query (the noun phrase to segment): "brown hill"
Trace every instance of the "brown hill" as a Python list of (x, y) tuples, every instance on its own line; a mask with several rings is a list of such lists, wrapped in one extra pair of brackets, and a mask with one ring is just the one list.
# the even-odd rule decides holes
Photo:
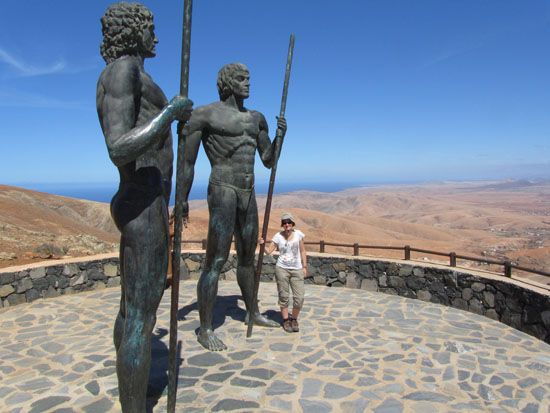
[[(324, 240), (336, 243), (395, 246), (400, 247), (408, 245), (424, 249), (505, 260), (510, 259), (519, 265), (550, 272), (550, 182), (507, 181), (503, 182), (470, 182), (427, 184), (422, 185), (355, 188), (335, 193), (323, 193), (304, 191), (276, 195), (273, 200), (273, 209), (270, 221), (269, 237), (279, 229), (279, 218), (282, 212), (288, 210), (296, 217), (297, 225), (305, 234), (308, 241)], [(191, 223), (187, 231), (193, 231), (194, 238), (206, 236), (200, 227), (207, 222), (206, 201), (191, 202)], [(375, 250), (366, 250), (366, 254), (401, 257), (403, 253)], [(444, 258), (426, 254), (415, 254), (419, 259), (447, 262)], [(328, 247), (327, 251), (351, 253), (351, 248)], [(260, 211), (264, 209), (265, 197), (257, 197)], [(492, 266), (486, 268), (498, 271), (503, 269)], [(475, 265), (463, 261), (460, 265)], [(319, 247), (308, 246), (312, 251)]]
[(43, 259), (66, 255), (73, 256), (97, 254), (116, 250), (119, 234), (111, 219), (108, 204), (69, 198), (4, 185), (0, 185), (0, 266), (16, 265)]
[[(460, 254), (492, 257), (500, 260), (511, 259), (521, 265), (550, 272), (550, 182), (537, 183), (518, 181), (504, 182), (476, 182), (444, 183), (420, 185), (355, 188), (335, 193), (323, 193), (304, 191), (275, 195), (273, 203), (268, 239), (279, 229), (280, 216), (283, 211), (292, 212), (307, 241), (325, 240), (336, 243), (378, 245), (401, 247), (405, 245), (444, 252), (454, 251)], [(0, 261), (2, 266), (13, 265), (23, 257), (22, 252), (31, 251), (42, 243), (62, 241), (69, 255), (97, 252), (110, 249), (115, 250), (118, 234), (111, 221), (107, 204), (71, 199), (0, 185), (0, 224), (4, 230), (0, 239), (0, 253), (17, 255), (17, 260)], [(183, 235), (183, 240), (199, 240), (206, 237), (208, 218), (206, 201), (190, 201), (191, 220)], [(402, 252), (367, 250), (361, 252), (371, 255), (402, 257)], [(417, 253), (413, 258), (435, 261), (444, 259), (436, 256)], [(351, 253), (351, 248), (327, 247), (327, 251)], [(97, 242), (95, 250), (83, 241), (84, 234)], [(259, 211), (264, 209), (265, 197), (258, 196)], [(307, 249), (318, 250), (318, 246), (310, 245)]]

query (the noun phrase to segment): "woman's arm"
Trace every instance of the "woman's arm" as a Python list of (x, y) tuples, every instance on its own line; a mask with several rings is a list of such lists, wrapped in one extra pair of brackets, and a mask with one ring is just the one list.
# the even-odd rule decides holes
[(304, 270), (304, 274), (307, 279), (308, 276), (307, 258), (307, 254), (305, 249), (305, 245), (303, 239), (304, 238), (301, 238), (299, 244), (300, 252), (303, 270)]
[[(277, 247), (276, 243), (272, 241), (271, 243), (267, 244), (264, 251), (269, 255), (274, 252), (277, 248)], [(259, 239), (259, 244), (264, 244), (265, 242), (266, 241), (262, 238)]]

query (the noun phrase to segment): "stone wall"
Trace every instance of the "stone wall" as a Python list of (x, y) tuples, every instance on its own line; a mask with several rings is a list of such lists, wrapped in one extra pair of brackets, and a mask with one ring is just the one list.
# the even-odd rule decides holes
[[(338, 256), (310, 253), (308, 260), (311, 278), (306, 282), (333, 287), (357, 288), (438, 303), (489, 317), (550, 343), (550, 293), (501, 276), (475, 273), (462, 269), (416, 263), (411, 261), (399, 261)], [(119, 285), (118, 257), (113, 255), (106, 258), (80, 262), (57, 264), (14, 271), (0, 269), (0, 297), (2, 306), (6, 307), (42, 298)], [(184, 252), (181, 279), (198, 279), (203, 264), (204, 252)], [(232, 254), (222, 270), (222, 279), (236, 280), (236, 257)], [(262, 281), (273, 281), (275, 257), (265, 256)]]
[(422, 264), (414, 262), (342, 257), (318, 257), (309, 258), (309, 267), (314, 283), (337, 287), (359, 288), (364, 290), (380, 292), (437, 303), (479, 314), (504, 323), (512, 327), (550, 343), (550, 291), (535, 288), (511, 279), (496, 275), (475, 273), (464, 269)]
[(40, 298), (49, 298), (84, 291), (120, 285), (120, 280), (118, 264), (118, 255), (103, 259), (78, 262), (69, 262), (62, 264), (54, 264), (43, 266), (34, 265), (27, 269), (10, 270), (0, 269), (0, 296), (2, 307), (6, 307), (33, 301)]

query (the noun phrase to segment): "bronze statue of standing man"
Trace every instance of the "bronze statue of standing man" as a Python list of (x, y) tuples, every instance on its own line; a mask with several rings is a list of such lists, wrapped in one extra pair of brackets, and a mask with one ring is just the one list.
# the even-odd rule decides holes
[(212, 168), (209, 180), (207, 200), (210, 214), (205, 267), (197, 286), (197, 297), (200, 320), (198, 340), (205, 348), (215, 351), (223, 350), (227, 347), (213, 332), (213, 309), (217, 293), (220, 272), (228, 257), (233, 235), (235, 238), (238, 261), (237, 278), (248, 314), (256, 325), (275, 327), (279, 324), (262, 316), (254, 302), (254, 265), (255, 251), (258, 239), (258, 214), (254, 188), (254, 170), (255, 152), (259, 152), (263, 164), (269, 168), (274, 165), (280, 144), (287, 127), (285, 119), (280, 117), (277, 122), (279, 132), (272, 143), (269, 138), (267, 121), (261, 113), (244, 107), (244, 100), (249, 97), (250, 75), (246, 66), (239, 63), (225, 65), (219, 72), (217, 83), (220, 101), (195, 109), (185, 130), (186, 138), (183, 190), (184, 198), (184, 220), (188, 220), (188, 207), (187, 200), (194, 176), (194, 167), (201, 140)]
[(97, 83), (97, 111), (111, 160), (118, 167), (120, 178), (119, 188), (111, 202), (111, 214), (121, 234), (120, 247), (121, 295), (120, 307), (114, 329), (114, 338), (120, 402), (124, 412), (146, 412), (146, 395), (151, 357), (151, 336), (156, 320), (156, 312), (164, 291), (169, 253), (168, 203), (170, 199), (173, 158), (171, 124), (174, 120), (187, 121), (191, 113), (192, 101), (176, 95), (169, 103), (160, 88), (144, 70), (144, 59), (154, 57), (157, 40), (154, 31), (153, 16), (147, 8), (139, 4), (117, 3), (108, 8), (101, 20), (103, 37), (101, 53), (107, 64)]

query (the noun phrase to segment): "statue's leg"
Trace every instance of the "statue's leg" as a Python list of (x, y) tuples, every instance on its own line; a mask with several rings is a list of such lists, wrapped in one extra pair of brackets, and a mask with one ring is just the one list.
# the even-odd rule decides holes
[(214, 351), (219, 351), (227, 348), (223, 342), (213, 333), (213, 312), (218, 289), (218, 283), (221, 270), (228, 257), (235, 225), (236, 207), (237, 198), (234, 189), (211, 184), (208, 189), (209, 221), (205, 266), (197, 285), (197, 298), (200, 320), (200, 327), (197, 340), (207, 349)]
[(120, 302), (119, 311), (116, 318), (114, 327), (113, 338), (115, 346), (115, 350), (119, 349), (124, 329), (124, 321), (126, 316), (125, 305), (125, 295), (124, 280), (125, 276), (124, 265), (124, 254), (125, 238), (122, 234), (120, 241), (119, 261), (120, 271), (120, 277), (121, 297)]
[(254, 266), (255, 252), (258, 240), (258, 213), (255, 195), (253, 190), (249, 202), (243, 203), (238, 210), (235, 231), (235, 236), (238, 262), (237, 263), (237, 279), (247, 311), (247, 321), (251, 314), (255, 325), (270, 327), (281, 327), (278, 323), (260, 314), (258, 304), (254, 305), (254, 283), (255, 271)]
[(123, 227), (124, 247), (123, 253), (125, 316), (122, 322), (122, 334), (117, 352), (117, 370), (120, 399), (123, 412), (146, 412), (146, 396), (151, 358), (151, 336), (156, 320), (156, 314), (164, 289), (168, 258), (168, 233), (166, 223), (167, 218), (165, 202), (162, 197), (158, 197), (135, 218)]

